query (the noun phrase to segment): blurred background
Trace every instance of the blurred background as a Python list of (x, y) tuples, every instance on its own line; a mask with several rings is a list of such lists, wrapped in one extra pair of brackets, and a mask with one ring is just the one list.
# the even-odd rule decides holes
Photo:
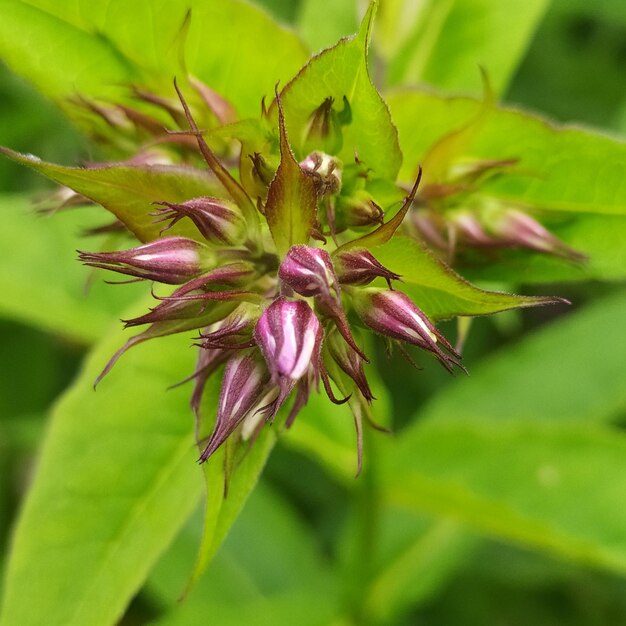
[[(526, 625), (531, 624), (584, 626), (626, 624), (626, 583), (620, 578), (481, 538), (472, 546), (472, 556), (426, 595), (420, 606), (396, 624)], [(587, 125), (609, 134), (626, 135), (626, 3), (622, 0), (553, 0), (542, 19), (503, 100), (561, 121)], [(14, 320), (12, 303), (0, 302), (0, 525), (0, 555), (4, 554), (11, 524), (28, 481), (36, 448), (45, 428), (45, 417), (51, 405), (77, 372), (88, 344), (45, 333), (45, 298), (41, 298), (31, 326)], [(53, 105), (0, 64), (0, 144), (62, 163), (75, 163), (91, 154), (89, 145)], [(347, 515), (346, 493), (313, 462), (294, 451), (280, 446), (272, 455), (263, 483), (291, 501), (325, 550), (331, 551), (335, 534)], [(393, 358), (384, 372), (394, 400), (394, 418), (399, 428), (414, 413), (417, 403), (423, 403), (454, 380), (433, 366), (417, 374)], [(488, 354), (516, 340), (529, 329), (543, 324), (554, 312), (529, 311), (476, 320), (464, 359), (471, 372), (473, 364)], [(314, 41), (320, 36), (315, 27), (321, 3), (280, 0), (255, 0), (285, 23), (301, 24)], [(5, 159), (0, 159), (0, 189), (3, 194), (37, 192), (48, 186), (38, 175)], [(576, 300), (577, 306), (615, 289), (603, 284), (544, 289)], [(155, 614), (151, 599), (140, 595), (123, 624), (141, 624)], [(232, 533), (227, 545), (236, 545), (255, 510), (254, 500)], [(332, 26), (345, 34), (355, 30), (356, 16), (347, 14), (344, 22)], [(0, 285), (13, 279), (5, 262), (0, 267)], [(40, 254), (42, 276), (51, 276)], [(301, 469), (297, 476), (288, 469), (296, 463)], [(62, 268), (76, 263), (71, 259), (63, 259)]]

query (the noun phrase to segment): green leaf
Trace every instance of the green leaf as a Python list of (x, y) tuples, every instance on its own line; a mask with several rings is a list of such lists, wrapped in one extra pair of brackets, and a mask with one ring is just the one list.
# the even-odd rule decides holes
[[(30, 81), (41, 91), (69, 110), (67, 99), (77, 93), (105, 98), (119, 98), (122, 92), (122, 85), (134, 81), (137, 77), (137, 70), (103, 37), (92, 34), (89, 29), (79, 28), (64, 20), (62, 16), (55, 16), (21, 0), (2, 0), (2, 19), (0, 23), (0, 56), (13, 71)], [(70, 3), (58, 3), (57, 7), (68, 7)], [(92, 10), (96, 3), (91, 3)]]
[[(85, 96), (120, 99), (124, 84), (140, 80), (163, 95), (172, 96), (172, 79), (189, 71), (232, 102), (242, 117), (257, 115), (261, 98), (271, 93), (276, 80), (287, 80), (306, 60), (306, 52), (294, 33), (274, 23), (269, 16), (248, 3), (232, 0), (206, 2), (199, 0), (175, 0), (168, 3), (165, 11), (160, 0), (140, 0), (131, 7), (121, 0), (81, 0), (69, 3), (46, 0), (3, 0), (3, 19), (0, 25), (0, 54), (15, 72), (24, 76), (62, 105), (77, 92)], [(180, 32), (189, 10), (191, 15), (186, 37)], [(259, 42), (265, 42), (263, 55), (258, 53)]]
[[(626, 143), (603, 135), (579, 128), (561, 127), (549, 123), (539, 117), (515, 110), (501, 108), (494, 110), (477, 132), (467, 154), (459, 156), (466, 159), (520, 159), (515, 173), (496, 178), (481, 187), (481, 192), (505, 201), (520, 203), (546, 211), (616, 215), (626, 215)], [(398, 91), (387, 98), (397, 125), (405, 160), (400, 176), (405, 181), (412, 180), (416, 166), (434, 142), (443, 135), (463, 125), (473, 117), (480, 106), (477, 101), (460, 98), (450, 98), (414, 91)]]
[(229, 536), (210, 567), (184, 602), (177, 602), (175, 593), (188, 574), (189, 562), (193, 557), (198, 538), (194, 528), (186, 528), (174, 545), (158, 565), (148, 585), (148, 592), (160, 591), (159, 598), (166, 597), (169, 609), (163, 618), (155, 622), (160, 626), (183, 626), (196, 624), (202, 616), (209, 614), (221, 624), (241, 624), (242, 614), (251, 614), (263, 604), (262, 617), (254, 617), (247, 621), (257, 624), (259, 619), (268, 624), (298, 623), (319, 624), (330, 620), (337, 611), (337, 583), (335, 573), (325, 564), (310, 532), (289, 504), (269, 487), (261, 483), (257, 487)]
[(352, 115), (351, 123), (342, 127), (343, 137), (343, 146), (339, 154), (345, 163), (353, 163), (356, 151), (360, 160), (373, 170), (374, 176), (395, 180), (402, 158), (398, 143), (397, 133), (390, 116), (387, 106), (373, 85), (368, 74), (367, 61), (367, 51), (376, 4), (372, 2), (357, 35), (342, 40), (334, 46), (313, 57), (291, 82), (287, 84), (281, 93), (287, 127), (295, 153), (299, 157), (305, 157), (301, 152), (311, 115), (330, 96), (338, 106), (346, 98), (350, 104)]
[[(0, 210), (4, 227), (0, 231), (0, 246), (4, 252), (0, 260), (0, 315), (17, 320), (81, 343), (92, 343), (101, 337), (128, 303), (138, 294), (137, 285), (129, 285), (114, 290), (102, 282), (100, 272), (90, 273), (76, 261), (75, 249), (86, 245), (80, 234), (81, 229), (102, 225), (100, 211), (86, 207), (45, 217), (36, 215), (28, 199), (21, 195), (0, 196)], [(105, 243), (103, 237), (89, 238), (89, 244), (96, 249)]]
[[(400, 505), (457, 519), (485, 533), (622, 573), (626, 573), (626, 540), (623, 530), (626, 524), (626, 510), (621, 504), (626, 494), (626, 472), (623, 461), (626, 450), (626, 438), (619, 432), (605, 428), (575, 424), (559, 425), (511, 420), (503, 423), (478, 419), (451, 418), (417, 424), (405, 432), (395, 445), (386, 451), (383, 483), (391, 500)], [(459, 415), (463, 408), (457, 407), (454, 414)]]
[(220, 546), (256, 484), (268, 457), (276, 441), (276, 430), (265, 426), (240, 463), (234, 469), (234, 473), (228, 477), (228, 493), (225, 497), (225, 455), (228, 444), (223, 445), (203, 467), (207, 491), (207, 499), (201, 545), (196, 563), (189, 584), (189, 588), (196, 584), (199, 578), (204, 572)]
[[(622, 323), (626, 309), (626, 296), (620, 292), (611, 297), (604, 298), (545, 327), (512, 346), (476, 363), (471, 370), (471, 378), (459, 379), (445, 388), (445, 393), (439, 394), (420, 412), (421, 419), (439, 421), (462, 414), (466, 419), (492, 419), (497, 423), (516, 419), (591, 422), (607, 421), (621, 418), (626, 410), (626, 376), (623, 365), (626, 361), (626, 329)], [(598, 349), (608, 341), (610, 348)]]
[(268, 197), (265, 209), (265, 214), (270, 231), (279, 253), (283, 257), (293, 244), (307, 244), (310, 238), (312, 229), (316, 222), (317, 204), (317, 195), (312, 177), (306, 175), (300, 167), (293, 154), (287, 136), (282, 110), (279, 114), (281, 161), (268, 190)]
[(381, 46), (389, 61), (389, 84), (426, 82), (446, 89), (480, 92), (480, 83), (477, 67), (484, 67), (491, 79), (497, 92), (503, 93), (526, 50), (535, 29), (549, 4), (549, 0), (514, 0), (504, 3), (487, 0), (433, 0), (412, 6), (407, 0), (392, 0), (384, 12), (380, 36)]
[[(163, 225), (155, 223), (155, 218), (149, 214), (155, 211), (151, 203), (161, 201), (180, 202), (194, 197), (224, 195), (222, 188), (214, 179), (200, 170), (173, 166), (114, 166), (87, 168), (67, 167), (44, 162), (33, 156), (20, 154), (5, 148), (0, 148), (2, 154), (35, 170), (58, 183), (68, 187), (103, 206), (117, 217), (132, 232), (142, 241), (149, 241), (158, 237)], [(171, 235), (178, 234), (199, 238), (199, 232), (189, 223), (181, 223), (168, 231)]]
[(203, 487), (197, 463), (186, 389), (166, 390), (192, 368), (193, 354), (177, 337), (143, 345), (130, 352), (115, 372), (103, 381), (96, 392), (92, 387), (94, 378), (122, 339), (122, 331), (114, 332), (97, 346), (79, 377), (55, 409), (34, 479), (16, 528), (7, 574), (0, 622), (1, 626), (50, 624), (108, 626), (115, 623), (157, 559), (198, 502)]
[(298, 31), (311, 50), (316, 51), (334, 45), (339, 39), (347, 34), (355, 32), (358, 28), (357, 9), (355, 0), (335, 0), (331, 3), (321, 3), (317, 0), (302, 0), (298, 18)]
[(406, 237), (396, 236), (385, 245), (373, 249), (374, 255), (384, 266), (401, 275), (399, 289), (407, 293), (426, 314), (435, 319), (439, 319), (462, 316), (486, 315), (514, 308), (534, 306), (559, 302), (555, 298), (524, 296), (483, 290), (469, 283), (440, 261), (420, 243)]

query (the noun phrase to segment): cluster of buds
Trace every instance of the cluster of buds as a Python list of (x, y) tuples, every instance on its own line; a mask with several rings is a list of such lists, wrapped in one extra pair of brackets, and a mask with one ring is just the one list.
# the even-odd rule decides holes
[[(415, 346), (434, 356), (448, 370), (462, 366), (457, 352), (409, 297), (392, 286), (401, 276), (382, 265), (357, 237), (329, 244), (323, 236), (315, 238), (315, 220), (306, 241), (293, 244), (281, 253), (259, 219), (267, 214), (227, 172), (204, 141), (181, 94), (182, 106), (205, 160), (229, 193), (230, 198), (196, 197), (183, 202), (159, 202), (151, 217), (162, 226), (161, 237), (124, 251), (80, 253), (80, 259), (89, 266), (111, 270), (141, 280), (172, 285), (169, 295), (157, 296), (158, 304), (145, 314), (126, 321), (126, 327), (146, 327), (115, 354), (100, 377), (104, 376), (127, 349), (144, 341), (169, 334), (196, 331), (199, 355), (195, 372), (188, 378), (194, 381), (191, 403), (200, 425), (204, 389), (210, 377), (223, 370), (221, 388), (212, 435), (202, 440), (202, 428), (197, 428), (203, 463), (231, 436), (253, 440), (264, 424), (273, 422), (281, 408), (286, 407), (284, 425), (290, 426), (312, 393), (322, 387), (333, 404), (350, 403), (357, 430), (359, 469), (361, 465), (361, 419), (370, 417), (369, 405), (375, 400), (365, 372), (369, 360), (358, 335), (357, 326), (383, 336), (408, 356), (406, 347)], [(340, 162), (324, 153), (314, 152), (295, 165), (304, 179), (312, 178), (315, 198), (319, 204), (342, 187)], [(419, 179), (393, 221), (395, 230), (413, 202)], [(181, 221), (188, 236), (168, 236), (166, 231)], [(389, 229), (381, 214), (374, 222), (377, 229)], [(286, 137), (281, 111), (281, 137)], [(262, 164), (258, 154), (252, 160)]]

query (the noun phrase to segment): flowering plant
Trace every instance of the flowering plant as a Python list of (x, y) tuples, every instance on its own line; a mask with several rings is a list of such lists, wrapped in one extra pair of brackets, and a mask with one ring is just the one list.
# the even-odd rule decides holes
[[(459, 394), (445, 418), (403, 428), (390, 419), (393, 381), (386, 362), (410, 384), (411, 412), (418, 403), (415, 381), (405, 372), (422, 362), (431, 381), (433, 357), (449, 374), (468, 372), (462, 349), (474, 317), (542, 305), (559, 312), (568, 301), (555, 296), (513, 294), (524, 284), (616, 278), (624, 242), (579, 238), (577, 214), (623, 213), (624, 199), (592, 184), (589, 170), (581, 167), (576, 193), (570, 192), (571, 178), (549, 154), (583, 143), (578, 159), (591, 166), (605, 154), (623, 155), (623, 144), (585, 131), (553, 129), (529, 115), (500, 108), (495, 102), (504, 74), (484, 69), (479, 100), (453, 100), (411, 89), (394, 90), (385, 101), (372, 80), (368, 57), (378, 5), (371, 1), (355, 33), (309, 58), (298, 38), (252, 6), (235, 1), (198, 3), (162, 14), (153, 0), (145, 2), (156, 32), (149, 37), (132, 11), (126, 28), (102, 2), (92, 12), (6, 0), (12, 24), (38, 17), (50, 46), (63, 40), (93, 60), (105, 58), (103, 74), (79, 80), (65, 66), (52, 79), (33, 61), (21, 73), (49, 94), (97, 141), (108, 158), (76, 167), (61, 166), (2, 147), (3, 154), (58, 183), (40, 207), (55, 223), (76, 214), (98, 217), (108, 210), (110, 221), (91, 223), (78, 255), (93, 280), (119, 273), (126, 284), (87, 298), (110, 300), (112, 292), (152, 286), (151, 300), (131, 305), (123, 315), (125, 330), (97, 328), (98, 344), (74, 388), (58, 405), (29, 501), (19, 524), (7, 577), (5, 612), (0, 624), (35, 623), (52, 610), (57, 623), (107, 625), (117, 620), (172, 538), (195, 508), (201, 489), (198, 460), (207, 485), (201, 546), (187, 591), (203, 587), (206, 570), (255, 485), (276, 442), (316, 459), (355, 497), (361, 545), (348, 560), (345, 593), (316, 624), (340, 615), (354, 623), (386, 623), (411, 605), (404, 591), (422, 570), (411, 565), (397, 588), (390, 585), (403, 560), (390, 559), (379, 574), (368, 546), (378, 521), (391, 529), (398, 508), (437, 516), (433, 532), (457, 558), (473, 540), (449, 515), (475, 528), (536, 546), (550, 541), (533, 529), (542, 522), (558, 525), (554, 549), (572, 557), (587, 554), (561, 513), (535, 512), (524, 494), (501, 493), (485, 468), (515, 464), (517, 445), (532, 442), (518, 469), (525, 476), (533, 470), (547, 485), (568, 468), (535, 467), (537, 446), (564, 435), (544, 434), (465, 418), (490, 407), (462, 397), (473, 382), (454, 381)], [(38, 551), (50, 599), (69, 583), (52, 575), (68, 542), (77, 542), (76, 559), (86, 571), (74, 598), (28, 606), (16, 590), (30, 577)], [(394, 12), (382, 5), (376, 52), (392, 78), (415, 52), (397, 51), (383, 33)], [(504, 398), (522, 388), (535, 369), (529, 365), (504, 392), (485, 378), (482, 397)], [(38, 54), (19, 40), (2, 50), (12, 68)], [(456, 460), (465, 454), (488, 459), (473, 470)], [(409, 519), (410, 532), (421, 547), (423, 520)], [(593, 222), (603, 234), (624, 225), (599, 221)], [(236, 53), (225, 50), (222, 42), (240, 36)], [(321, 576), (311, 595), (322, 592), (332, 577)], [(510, 523), (498, 512), (505, 502), (514, 512)], [(80, 337), (71, 322), (63, 332)], [(115, 494), (133, 491), (127, 503)], [(551, 287), (541, 292), (571, 294)], [(284, 616), (271, 623), (294, 623)]]

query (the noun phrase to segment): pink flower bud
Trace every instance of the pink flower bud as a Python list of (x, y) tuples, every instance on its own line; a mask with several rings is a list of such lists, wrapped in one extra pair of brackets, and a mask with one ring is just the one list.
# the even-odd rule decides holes
[(294, 383), (303, 376), (309, 367), (318, 368), (323, 331), (321, 325), (310, 306), (302, 300), (288, 300), (281, 297), (270, 304), (262, 314), (255, 328), (255, 339), (261, 349), (275, 382)]
[(202, 244), (193, 240), (182, 237), (170, 237), (156, 240), (124, 251), (95, 253), (79, 252), (79, 259), (89, 266), (116, 271), (123, 274), (168, 284), (183, 284), (208, 269), (213, 262), (209, 250)]
[(247, 351), (233, 355), (228, 361), (224, 373), (218, 406), (215, 428), (200, 458), (200, 462), (206, 461), (219, 447), (246, 417), (252, 414), (259, 408), (264, 398), (264, 391), (269, 381), (270, 375), (264, 363), (256, 356), (255, 352)]
[[(449, 371), (455, 365), (460, 367), (459, 356), (448, 342), (427, 317), (407, 296), (399, 291), (369, 288), (355, 291), (353, 301), (356, 311), (367, 326), (379, 333), (417, 346), (433, 353)], [(439, 347), (438, 342), (442, 344), (448, 355)]]
[(246, 229), (245, 220), (235, 206), (222, 199), (207, 197), (197, 197), (179, 204), (166, 202), (154, 203), (165, 207), (152, 214), (158, 218), (155, 223), (170, 221), (164, 230), (169, 229), (182, 219), (186, 217), (192, 220), (200, 233), (210, 242), (222, 245), (236, 245), (244, 240)]
[(320, 296), (338, 299), (338, 282), (330, 255), (323, 249), (301, 245), (294, 245), (289, 250), (281, 264), (278, 273), (280, 279), (297, 293), (306, 297)]
[(379, 263), (373, 255), (367, 250), (364, 249), (360, 250), (351, 250), (339, 253), (336, 258), (339, 282), (344, 284), (357, 285), (364, 285), (368, 284), (377, 277), (381, 277), (385, 279), (390, 286), (391, 280), (398, 280), (400, 276), (389, 270)]

